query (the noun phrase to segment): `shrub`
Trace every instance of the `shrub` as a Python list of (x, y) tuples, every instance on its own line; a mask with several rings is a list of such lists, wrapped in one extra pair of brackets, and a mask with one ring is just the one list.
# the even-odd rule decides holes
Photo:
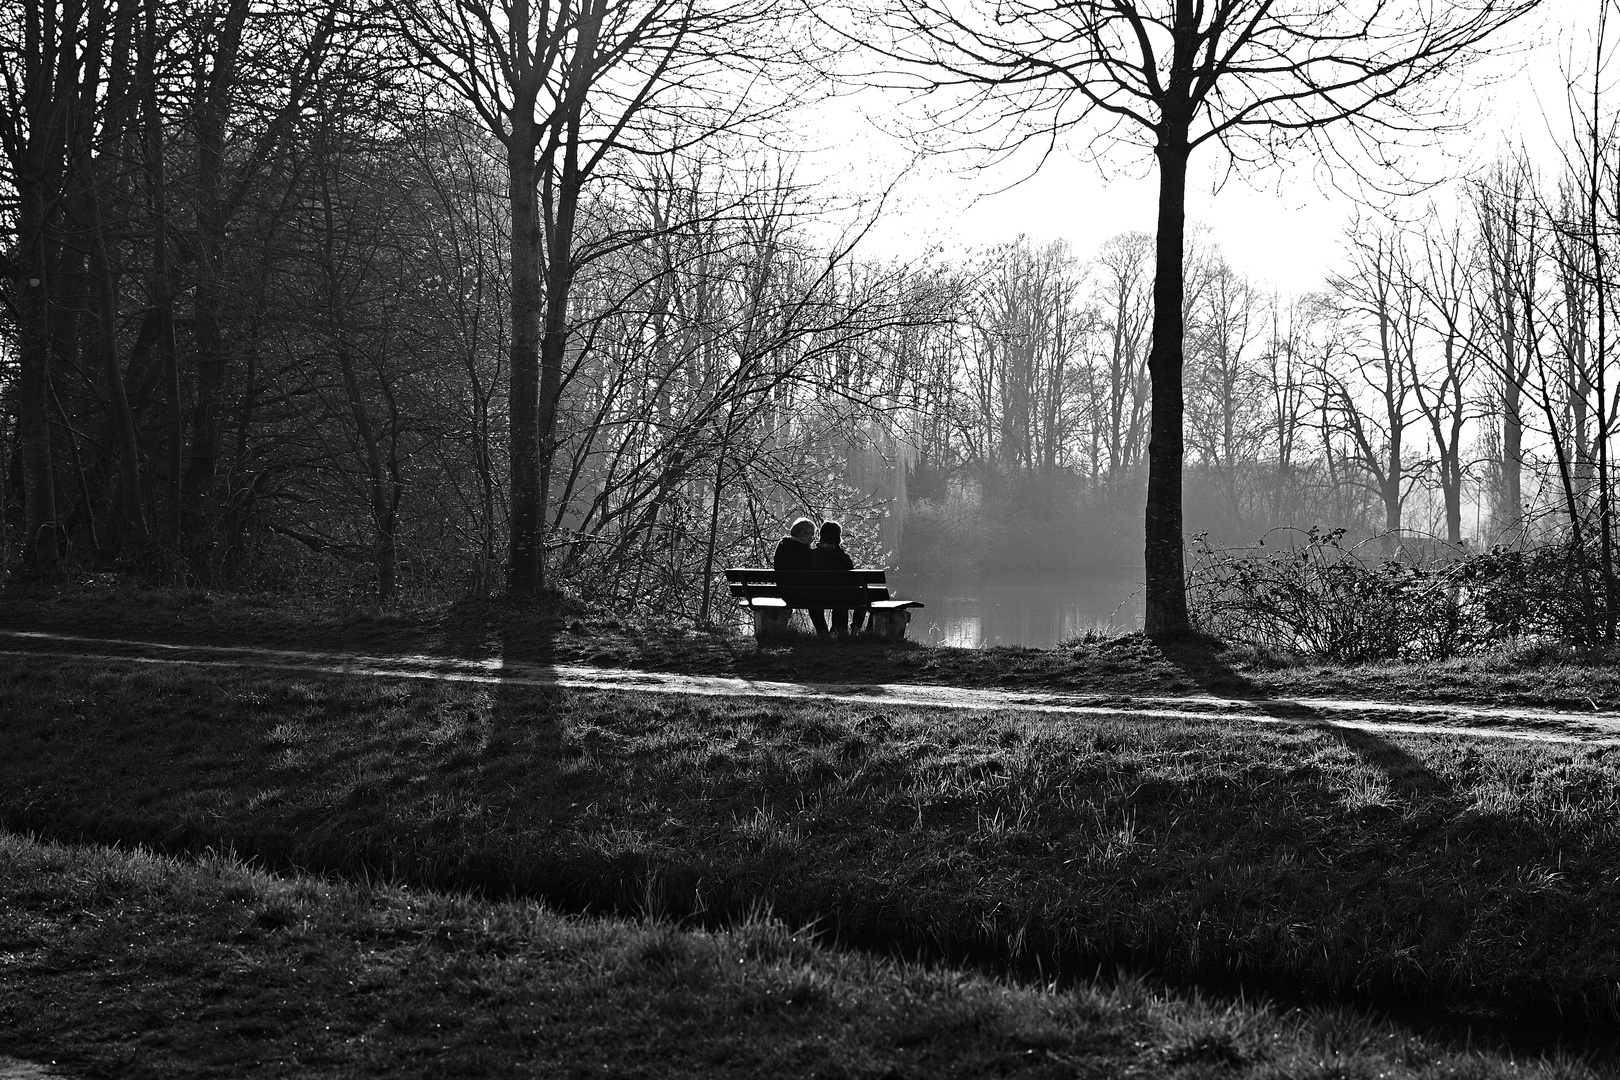
[(1607, 612), (1598, 555), (1566, 540), (1525, 551), (1496, 548), (1468, 559), (1461, 568), (1460, 581), (1466, 589), (1489, 642), (1496, 642), (1527, 638), (1549, 639), (1588, 648), (1602, 643)]
[(1303, 651), (1337, 661), (1354, 662), (1409, 656), (1435, 657), (1454, 654), (1464, 633), (1462, 606), (1455, 580), (1455, 565), (1403, 562), (1394, 558), (1364, 559), (1356, 548), (1343, 545), (1344, 529), (1324, 531), (1314, 527), (1308, 530), (1273, 530), (1253, 548), (1216, 550), (1197, 538), (1188, 597), (1198, 628), (1230, 642)]
[(1595, 556), (1566, 541), (1526, 551), (1499, 548), (1473, 555), (1442, 548), (1367, 559), (1360, 551), (1374, 539), (1346, 546), (1343, 530), (1320, 530), (1274, 529), (1254, 547), (1219, 550), (1196, 538), (1189, 582), (1189, 601), (1197, 628), (1231, 643), (1299, 651), (1342, 662), (1396, 659), (1436, 660), (1528, 638), (1590, 647), (1601, 642), (1606, 614)]

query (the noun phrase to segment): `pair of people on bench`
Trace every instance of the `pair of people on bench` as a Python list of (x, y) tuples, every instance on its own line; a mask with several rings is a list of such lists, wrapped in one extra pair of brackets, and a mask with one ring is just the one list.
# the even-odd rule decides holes
[[(782, 538), (773, 557), (773, 569), (778, 572), (848, 571), (854, 569), (853, 559), (841, 548), (841, 525), (829, 520), (821, 525), (818, 534), (815, 524), (809, 518), (799, 518), (792, 525), (788, 535)], [(833, 609), (832, 614), (832, 631), (841, 639), (861, 629), (867, 613), (865, 609), (854, 609), (852, 621), (850, 609)], [(826, 612), (819, 609), (806, 609), (819, 637), (829, 636)]]

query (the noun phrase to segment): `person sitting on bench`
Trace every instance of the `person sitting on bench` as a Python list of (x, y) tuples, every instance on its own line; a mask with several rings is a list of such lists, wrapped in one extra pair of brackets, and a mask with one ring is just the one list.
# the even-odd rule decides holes
[[(773, 556), (773, 570), (777, 572), (805, 572), (817, 569), (812, 563), (812, 546), (816, 533), (815, 525), (810, 519), (801, 517), (792, 524), (788, 535), (782, 538)], [(808, 614), (818, 636), (826, 638), (829, 634), (823, 610), (808, 608)]]
[[(810, 553), (810, 569), (818, 571), (850, 571), (854, 569), (853, 559), (841, 548), (841, 526), (835, 521), (826, 521), (820, 526), (819, 541)], [(866, 614), (866, 609), (854, 609), (853, 626), (850, 609), (836, 609), (832, 611), (832, 631), (841, 639), (847, 638), (851, 632), (859, 632), (864, 622)]]

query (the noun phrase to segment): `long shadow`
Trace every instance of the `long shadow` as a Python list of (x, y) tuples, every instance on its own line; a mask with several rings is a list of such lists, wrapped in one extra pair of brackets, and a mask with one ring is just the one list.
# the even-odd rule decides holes
[(547, 592), (533, 599), (473, 598), (453, 605), (445, 621), (444, 647), (455, 656), (498, 659), (497, 678), (488, 702), (484, 745), (494, 756), (513, 744), (523, 745), (525, 769), (522, 778), (513, 778), (514, 793), (521, 786), (525, 802), (538, 820), (553, 818), (559, 810), (558, 779), (564, 756), (565, 734), (562, 705), (566, 690), (532, 685), (534, 679), (554, 671), (555, 643), (566, 616), (556, 594)]
[[(1161, 653), (1190, 679), (1211, 694), (1243, 700), (1265, 714), (1319, 730), (1339, 742), (1384, 776), (1391, 788), (1410, 799), (1442, 798), (1454, 792), (1454, 787), (1397, 744), (1373, 732), (1330, 723), (1321, 710), (1277, 694), (1275, 690), (1255, 682), (1224, 659), (1224, 647), (1217, 641), (1197, 638), (1161, 645)], [(1503, 1050), (1535, 1057), (1550, 1054), (1565, 1054), (1595, 1066), (1612, 1067), (1620, 1058), (1620, 1042), (1610, 1025), (1564, 1014), (1562, 1009), (1533, 1016), (1453, 1010), (1444, 1006), (1432, 1010), (1417, 1002), (1405, 1002), (1389, 1015), (1449, 1044), (1473, 1048), (1477, 1040)]]
[[(0, 811), (24, 829), (184, 852), (229, 846), (269, 864), (359, 875), (375, 869), (418, 885), (541, 898), (567, 911), (664, 911), (676, 919), (719, 925), (768, 908), (791, 925), (817, 924), (849, 945), (923, 959), (970, 962), (1048, 983), (1054, 972), (1161, 968), (1214, 992), (1261, 992), (1303, 1002), (1332, 1000), (1334, 969), (1286, 962), (1255, 972), (1253, 951), (1189, 961), (1180, 932), (1226, 901), (1188, 885), (1141, 945), (1120, 937), (1124, 924), (1088, 914), (1089, 896), (1111, 896), (1120, 912), (1157, 904), (1185, 874), (1188, 857), (1217, 872), (1234, 827), (1263, 820), (1278, 843), (1327, 835), (1315, 825), (1339, 813), (1339, 794), (1308, 780), (1286, 794), (1270, 788), (1153, 784), (1120, 796), (1145, 836), (1180, 829), (1177, 843), (1136, 843), (1115, 869), (1058, 870), (1033, 878), (1052, 899), (1028, 907), (1033, 923), (997, 923), (1004, 895), (982, 887), (979, 859), (951, 858), (989, 794), (938, 799), (936, 825), (915, 843), (906, 831), (916, 813), (907, 799), (912, 727), (770, 706), (739, 710), (751, 746), (683, 772), (654, 766), (668, 745), (653, 739), (676, 709), (617, 701), (583, 707), (580, 694), (531, 685), (569, 646), (556, 640), (571, 616), (542, 608), (471, 604), (445, 627), (450, 651), (502, 658), (494, 683), (474, 694), (401, 685), (393, 700), (427, 699), (421, 716), (399, 718), (370, 691), (347, 696), (335, 676), (237, 686), (142, 676), (114, 688), (147, 687), (140, 701), (86, 704), (78, 685), (0, 681), (0, 708), (12, 730), (0, 759)], [(1457, 868), (1479, 856), (1544, 861), (1548, 850), (1534, 821), (1481, 821), (1444, 838)], [(1312, 710), (1259, 687), (1209, 649), (1177, 653), (1188, 678), (1304, 725), (1321, 721)], [(1441, 837), (1390, 835), (1391, 899), (1415, 919), (1432, 901), (1423, 866), (1436, 858)], [(1295, 904), (1294, 881), (1341, 894), (1334, 849), (1296, 864), (1269, 895), (1302, 926), (1314, 915), (1308, 889)], [(1376, 736), (1327, 728), (1406, 791), (1434, 781), (1407, 769), (1408, 755)], [(829, 808), (798, 833), (750, 831), (745, 817), (757, 807), (822, 806)], [(1549, 932), (1525, 948), (1563, 956), (1557, 929), (1579, 899), (1538, 920)], [(1405, 1011), (1422, 1006), (1396, 982), (1374, 982), (1363, 993)], [(1525, 1045), (1551, 1046), (1575, 1036), (1550, 1028), (1543, 1010)], [(824, 764), (789, 772), (781, 761), (803, 745), (820, 748)], [(1063, 790), (1108, 790), (1088, 766), (1065, 775)], [(370, 759), (391, 772), (357, 785), (354, 773)], [(691, 772), (723, 773), (724, 783), (695, 792)], [(1459, 1038), (1503, 1025), (1461, 1020)], [(1023, 856), (1014, 851), (995, 865), (1021, 875)], [(580, 753), (599, 728), (606, 734), (604, 751)], [(1247, 934), (1244, 909), (1233, 903), (1229, 925)], [(475, 739), (422, 738), (458, 726)], [(163, 696), (176, 688), (198, 696), (198, 707)], [(981, 774), (956, 771), (964, 785), (979, 784)], [(824, 802), (827, 789), (848, 792), (838, 803)], [(1067, 756), (1038, 759), (1060, 771)], [(705, 708), (700, 724), (726, 721)], [(511, 740), (504, 753), (484, 740)]]
[(1406, 796), (1434, 796), (1451, 790), (1447, 782), (1398, 745), (1374, 732), (1332, 724), (1320, 709), (1276, 694), (1274, 690), (1255, 682), (1224, 659), (1224, 648), (1216, 641), (1197, 637), (1161, 645), (1162, 654), (1190, 679), (1210, 694), (1243, 700), (1266, 715), (1316, 728), (1338, 741), (1383, 775), (1392, 788)]

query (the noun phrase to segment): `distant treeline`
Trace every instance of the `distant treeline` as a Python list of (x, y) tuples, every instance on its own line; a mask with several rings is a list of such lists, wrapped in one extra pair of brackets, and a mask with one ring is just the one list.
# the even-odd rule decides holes
[[(1214, 247), (1194, 245), (1188, 259), (1186, 346), (1186, 523), (1219, 545), (1250, 543), (1277, 526), (1343, 528), (1351, 538), (1425, 533), (1460, 550), (1577, 540), (1610, 581), (1613, 525), (1609, 453), (1620, 403), (1614, 391), (1615, 267), (1620, 220), (1607, 202), (1588, 193), (1620, 175), (1620, 143), (1588, 129), (1588, 174), (1571, 170), (1549, 185), (1522, 156), (1454, 187), (1450, 202), (1407, 205), (1348, 229), (1337, 271), (1321, 291), (1291, 296), (1266, 290), (1233, 270)], [(1146, 438), (1152, 238), (1126, 233), (1085, 259), (1060, 244), (1034, 245), (1022, 239), (986, 252), (967, 271), (960, 318), (937, 330), (921, 375), (909, 493), (926, 504), (910, 511), (905, 550), (934, 557), (930, 533), (956, 537), (947, 547), (967, 564), (1085, 565), (1096, 547), (1137, 555)]]

